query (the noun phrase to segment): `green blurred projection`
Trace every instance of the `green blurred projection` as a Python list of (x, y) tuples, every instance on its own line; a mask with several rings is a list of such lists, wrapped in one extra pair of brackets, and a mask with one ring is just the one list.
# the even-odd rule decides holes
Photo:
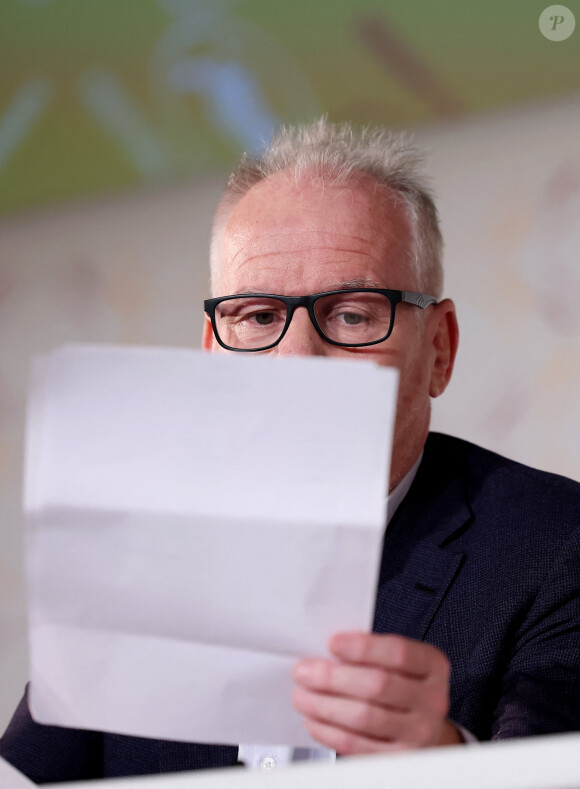
[(496, 0), (480, 3), (457, 0), (374, 0), (296, 0), (286, 3), (269, 0), (0, 0), (0, 211), (5, 212), (150, 184), (161, 184), (227, 169), (243, 150), (256, 150), (279, 123), (308, 120), (325, 111), (330, 118), (404, 126), (580, 90), (580, 50), (576, 33), (557, 45), (542, 36), (537, 23), (544, 4)]

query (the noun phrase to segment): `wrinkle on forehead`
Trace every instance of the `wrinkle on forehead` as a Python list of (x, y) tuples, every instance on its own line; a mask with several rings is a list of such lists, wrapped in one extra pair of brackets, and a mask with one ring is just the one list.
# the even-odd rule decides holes
[(223, 247), (225, 258), (232, 265), (237, 265), (241, 255), (245, 263), (265, 254), (271, 255), (284, 254), (303, 251), (305, 246), (314, 251), (332, 250), (359, 254), (367, 252), (367, 245), (373, 241), (364, 237), (330, 231), (309, 231), (301, 230), (298, 235), (295, 230), (283, 229), (256, 234), (252, 228), (241, 228), (234, 232), (225, 234)]

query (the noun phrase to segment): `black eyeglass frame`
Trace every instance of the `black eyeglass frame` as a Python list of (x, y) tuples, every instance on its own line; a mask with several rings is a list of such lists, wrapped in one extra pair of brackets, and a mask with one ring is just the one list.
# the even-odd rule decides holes
[[(296, 308), (302, 306), (306, 308), (312, 323), (320, 337), (331, 345), (349, 348), (370, 346), (384, 342), (391, 334), (394, 326), (396, 306), (399, 303), (408, 303), (423, 309), (438, 302), (436, 298), (428, 295), (416, 292), (374, 288), (347, 288), (298, 297), (291, 297), (274, 294), (256, 293), (250, 293), (211, 298), (204, 300), (204, 310), (210, 318), (214, 335), (217, 341), (224, 349), (236, 352), (258, 352), (268, 350), (278, 345), (286, 334)], [(362, 343), (342, 343), (331, 339), (326, 336), (318, 323), (314, 309), (315, 303), (322, 297), (356, 292), (371, 293), (378, 293), (387, 297), (391, 306), (390, 324), (387, 333), (380, 339)], [(238, 348), (229, 346), (222, 341), (216, 326), (215, 312), (218, 305), (224, 301), (244, 298), (267, 298), (276, 299), (285, 303), (287, 312), (285, 325), (276, 342), (257, 348)]]

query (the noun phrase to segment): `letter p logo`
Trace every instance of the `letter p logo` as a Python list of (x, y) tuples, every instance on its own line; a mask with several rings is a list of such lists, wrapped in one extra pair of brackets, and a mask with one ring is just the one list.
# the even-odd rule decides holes
[(565, 6), (561, 5), (551, 5), (544, 9), (538, 20), (539, 28), (543, 36), (549, 40), (557, 42), (563, 41), (570, 37), (574, 31), (575, 27), (575, 18), (573, 12)]

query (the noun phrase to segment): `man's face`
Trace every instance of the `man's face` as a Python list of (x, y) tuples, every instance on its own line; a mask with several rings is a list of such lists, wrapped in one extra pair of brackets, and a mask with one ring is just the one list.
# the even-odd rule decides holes
[[(233, 295), (241, 291), (299, 296), (350, 287), (374, 287), (418, 291), (422, 288), (407, 263), (412, 241), (409, 224), (402, 206), (391, 192), (365, 177), (344, 186), (316, 185), (307, 178), (298, 183), (285, 171), (257, 184), (236, 205), (227, 221), (221, 244), (220, 267), (214, 296)], [(393, 332), (385, 342), (369, 347), (349, 349), (329, 345), (316, 333), (305, 308), (298, 308), (282, 341), (267, 353), (274, 355), (315, 355), (367, 360), (399, 368), (400, 378), (391, 477), (391, 489), (399, 482), (419, 455), (428, 431), (431, 395), (437, 395), (444, 389), (451, 371), (442, 369), (441, 350), (449, 315), (438, 307), (429, 307), (425, 312), (409, 304), (398, 304)], [(214, 352), (228, 352), (217, 345), (208, 319), (204, 328), (203, 347)]]

